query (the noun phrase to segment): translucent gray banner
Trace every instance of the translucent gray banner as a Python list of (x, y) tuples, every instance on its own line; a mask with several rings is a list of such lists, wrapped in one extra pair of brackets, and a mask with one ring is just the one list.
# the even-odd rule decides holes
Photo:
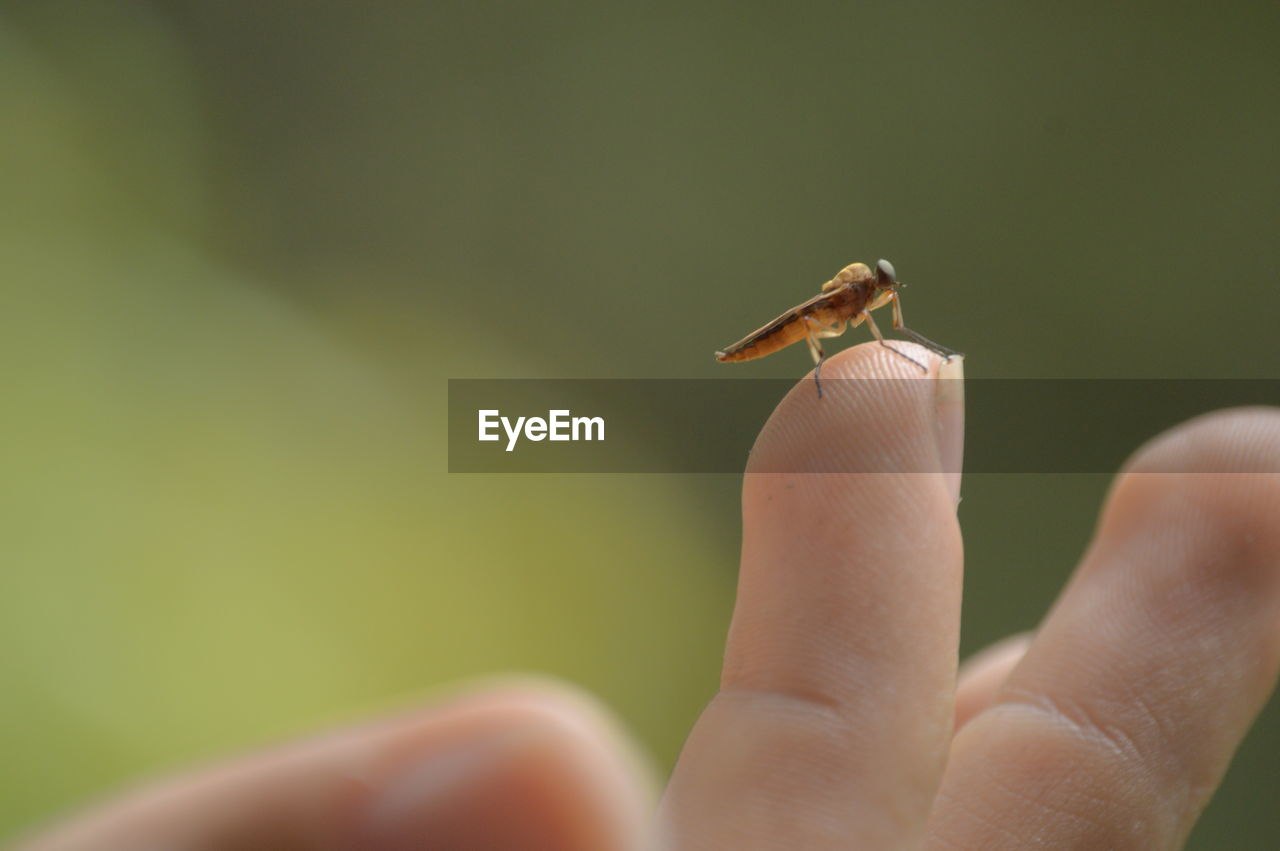
[[(450, 473), (739, 473), (744, 470), (750, 448), (773, 409), (796, 384), (791, 380), (720, 379), (532, 380), (453, 379), (448, 382), (449, 466)], [(1143, 442), (1179, 422), (1216, 409), (1252, 405), (1280, 405), (1280, 380), (970, 379), (964, 383), (966, 438), (964, 469), (971, 473), (1112, 473)], [(873, 411), (906, 389), (894, 379), (823, 379), (824, 393)], [(848, 473), (929, 472), (901, 468), (902, 460), (870, 457), (848, 462)], [(1229, 472), (1280, 473), (1280, 457), (1248, 470), (1233, 468)]]

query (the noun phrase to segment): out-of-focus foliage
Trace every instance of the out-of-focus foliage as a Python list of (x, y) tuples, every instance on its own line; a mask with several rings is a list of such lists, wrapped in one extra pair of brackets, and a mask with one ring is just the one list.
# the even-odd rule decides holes
[[(354, 314), (352, 327), (318, 317), (223, 260), (201, 236), (207, 213), (196, 89), (175, 37), (135, 11), (97, 12), (92, 31), (3, 27), (0, 55), (0, 148), (6, 193), (0, 212), (5, 281), (0, 323), (0, 378), (4, 387), (0, 503), (0, 678), (5, 684), (0, 707), (0, 834), (126, 779), (412, 700), (439, 684), (496, 671), (546, 671), (580, 682), (620, 708), (666, 757), (679, 745), (695, 702), (713, 687), (732, 578), (688, 491), (661, 479), (450, 478), (444, 471), (442, 341), (465, 342), (438, 313), (423, 309), (405, 321), (388, 308), (387, 323), (411, 325), (424, 344), (395, 364), (361, 335), (379, 316)], [(475, 367), (497, 371), (516, 354), (498, 342), (471, 350)], [(367, 275), (351, 286), (377, 288)]]
[[(725, 478), (451, 477), (444, 471), (444, 378), (468, 376), (722, 376), (709, 353), (803, 297), (847, 261), (890, 257), (906, 281), (910, 324), (967, 354), (970, 376), (1274, 376), (1280, 241), (1280, 9), (1263, 1), (1221, 5), (939, 4), (583, 3), (79, 2), (0, 6), (0, 680), (0, 836), (132, 778), (401, 703), (456, 678), (519, 668), (553, 672), (603, 694), (667, 764), (713, 683), (732, 589), (737, 483)], [(1035, 624), (1082, 548), (1106, 482), (1100, 477), (971, 477), (966, 483), (966, 650)], [(1280, 725), (1273, 705), (1249, 740), (1195, 839), (1201, 848), (1264, 847), (1279, 837), (1270, 817)], [(807, 357), (799, 351), (738, 368), (760, 376), (800, 375)]]

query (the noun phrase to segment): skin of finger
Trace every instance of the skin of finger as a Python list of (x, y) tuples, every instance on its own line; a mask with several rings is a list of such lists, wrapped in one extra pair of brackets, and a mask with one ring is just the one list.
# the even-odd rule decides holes
[(448, 847), (452, 848), (645, 849), (652, 798), (648, 767), (596, 702), (570, 688), (537, 680), (486, 685), (434, 708), (333, 733), (149, 785), (35, 834), (16, 846), (23, 851), (159, 848), (190, 849), (257, 848), (291, 849)]
[[(737, 603), (728, 639), (721, 689), (702, 714), (686, 744), (661, 807), (662, 822), (678, 848), (825, 847), (898, 847), (919, 835), (942, 768), (953, 719), (962, 554), (954, 497), (939, 472), (934, 417), (937, 358), (922, 348), (893, 343), (930, 366), (929, 374), (876, 343), (847, 350), (824, 365), (822, 399), (809, 379), (798, 385), (773, 414), (755, 445), (743, 486), (744, 539)], [(838, 378), (893, 378), (871, 392), (864, 382), (840, 382)], [(867, 468), (901, 472), (831, 472)]]
[(1272, 409), (1244, 409), (1205, 416), (1167, 433), (1140, 451), (1114, 487), (1095, 540), (1075, 577), (992, 705), (958, 733), (930, 827), (931, 845), (940, 848), (1179, 848), (1224, 772), (1231, 756), (1275, 684), (1280, 656), (1280, 474), (1273, 472), (1280, 456), (1280, 413)]
[(1021, 633), (1004, 638), (985, 648), (967, 660), (960, 666), (956, 695), (955, 718), (955, 731), (959, 730), (975, 716), (992, 704), (997, 693), (1024, 655), (1031, 642), (1031, 634)]

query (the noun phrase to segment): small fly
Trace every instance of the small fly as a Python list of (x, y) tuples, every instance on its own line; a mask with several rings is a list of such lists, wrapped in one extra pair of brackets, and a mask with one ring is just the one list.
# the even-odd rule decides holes
[(903, 320), (898, 289), (907, 285), (896, 280), (895, 269), (889, 261), (882, 259), (877, 262), (874, 274), (863, 262), (850, 264), (822, 286), (819, 294), (783, 314), (738, 342), (714, 354), (719, 362), (747, 361), (766, 356), (805, 338), (816, 365), (814, 376), (819, 399), (822, 395), (819, 379), (820, 368), (825, 356), (820, 340), (841, 335), (849, 325), (855, 327), (865, 321), (879, 343), (927, 372), (929, 367), (887, 343), (871, 314), (874, 310), (891, 302), (893, 306), (892, 328), (903, 333), (912, 340), (948, 359), (961, 354), (937, 344), (906, 327)]

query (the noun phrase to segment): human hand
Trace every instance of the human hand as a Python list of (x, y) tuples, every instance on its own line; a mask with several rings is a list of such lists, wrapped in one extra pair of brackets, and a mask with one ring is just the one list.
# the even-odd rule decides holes
[[(1280, 475), (1248, 472), (1274, 469), (1280, 454), (1280, 411), (1253, 409), (1215, 413), (1175, 428), (1138, 451), (1114, 483), (1090, 550), (1034, 637), (1012, 637), (956, 671), (962, 552), (955, 512), (958, 478), (918, 474), (747, 475), (744, 485), (744, 541), (738, 601), (729, 637), (721, 689), (690, 735), (663, 803), (664, 818), (681, 848), (1167, 848), (1180, 846), (1276, 681), (1280, 650)], [(754, 449), (750, 468), (780, 470), (882, 469), (886, 458), (908, 471), (958, 466), (959, 425), (951, 401), (936, 399), (956, 382), (933, 381), (873, 343), (845, 351), (825, 368), (824, 377), (895, 377), (872, 410), (829, 380), (821, 403), (806, 385), (796, 388), (778, 408)]]
[[(881, 407), (859, 406), (831, 380), (821, 401), (806, 380), (783, 401), (758, 439), (743, 486), (744, 536), (739, 593), (719, 692), (695, 724), (658, 811), (662, 840), (675, 848), (1178, 848), (1275, 682), (1280, 653), (1280, 475), (1247, 472), (1273, 468), (1280, 451), (1280, 411), (1257, 409), (1217, 413), (1174, 429), (1140, 450), (1112, 487), (1096, 539), (1035, 638), (1013, 637), (956, 670), (963, 554), (955, 515), (959, 474), (821, 472), (857, 468), (858, 455), (893, 460), (905, 471), (958, 469), (962, 404), (934, 380), (940, 360), (916, 349), (932, 365), (929, 376), (872, 343), (830, 358), (823, 377), (899, 377)], [(645, 770), (624, 736), (588, 698), (544, 683), (489, 688), (418, 713), (275, 750), (141, 790), (31, 838), (24, 848), (478, 848), (565, 849), (645, 848), (654, 841)]]

